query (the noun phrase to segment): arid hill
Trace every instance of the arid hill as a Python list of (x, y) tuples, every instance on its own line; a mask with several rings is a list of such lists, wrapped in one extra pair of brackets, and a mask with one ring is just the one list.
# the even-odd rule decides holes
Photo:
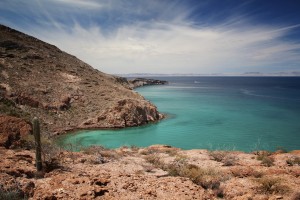
[(68, 130), (82, 128), (115, 128), (141, 125), (150, 122), (159, 120), (162, 116), (158, 112), (155, 106), (146, 100), (140, 95), (131, 89), (126, 79), (110, 75), (100, 72), (77, 58), (62, 51), (54, 46), (0, 24), (0, 115), (4, 116), (8, 115), (18, 117), (30, 121), (35, 115), (41, 119), (43, 132), (49, 134), (62, 132)]

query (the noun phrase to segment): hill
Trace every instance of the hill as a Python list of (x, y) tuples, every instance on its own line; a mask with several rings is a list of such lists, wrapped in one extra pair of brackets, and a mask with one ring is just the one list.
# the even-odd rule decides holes
[(119, 128), (123, 127), (136, 126), (159, 120), (162, 116), (157, 110), (155, 106), (146, 100), (140, 95), (132, 90), (126, 79), (106, 74), (95, 69), (77, 58), (62, 51), (54, 46), (0, 24), (0, 112), (2, 116), (8, 115), (19, 117), (28, 121), (35, 116), (41, 118), (43, 132), (48, 134), (59, 133), (69, 130), (83, 128)]

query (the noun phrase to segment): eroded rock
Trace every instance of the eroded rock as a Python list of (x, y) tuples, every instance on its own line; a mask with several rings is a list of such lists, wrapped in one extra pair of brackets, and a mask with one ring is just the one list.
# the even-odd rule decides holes
[(31, 133), (32, 130), (30, 124), (29, 124), (24, 120), (16, 117), (0, 115), (0, 145), (5, 147), (6, 148), (11, 148), (9, 147), (15, 146), (19, 144), (21, 138), (26, 136)]

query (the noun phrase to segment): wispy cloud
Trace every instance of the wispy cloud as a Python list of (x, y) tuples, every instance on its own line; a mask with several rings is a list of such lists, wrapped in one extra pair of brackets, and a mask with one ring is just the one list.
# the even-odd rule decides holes
[(98, 1), (86, 0), (53, 0), (53, 1), (58, 3), (65, 4), (67, 6), (77, 7), (83, 9), (97, 9), (102, 8), (102, 4)]
[[(55, 45), (68, 52), (75, 55), (81, 59), (102, 71), (110, 73), (137, 73), (141, 72), (160, 73), (201, 73), (258, 71), (269, 72), (277, 70), (292, 70), (300, 68), (300, 42), (286, 39), (290, 32), (297, 29), (300, 25), (275, 25), (253, 24), (244, 16), (233, 15), (221, 23), (209, 24), (200, 19), (196, 22), (190, 18), (192, 10), (178, 2), (172, 1), (173, 3), (162, 1), (108, 1), (100, 1), (64, 0), (54, 0), (45, 4), (40, 1), (36, 1), (41, 11), (38, 25), (30, 25), (26, 32)], [(76, 14), (79, 7), (90, 11), (82, 17)], [(62, 5), (61, 11), (55, 11), (52, 3)], [(67, 9), (67, 13), (62, 11)]]

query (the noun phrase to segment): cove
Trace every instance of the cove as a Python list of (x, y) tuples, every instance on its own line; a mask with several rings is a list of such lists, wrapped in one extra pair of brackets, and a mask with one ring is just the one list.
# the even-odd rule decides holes
[(164, 144), (186, 149), (215, 149), (248, 151), (261, 150), (275, 150), (279, 147), (288, 150), (300, 149), (300, 78), (296, 77), (154, 77), (157, 79), (169, 81), (169, 85), (141, 87), (135, 90), (155, 104), (160, 112), (166, 113), (168, 117), (160, 122), (144, 126), (114, 130), (85, 130), (59, 137), (57, 143), (62, 146), (67, 146), (71, 144), (75, 146), (83, 146), (100, 145), (109, 148), (115, 148), (126, 145), (143, 147), (155, 144)]

